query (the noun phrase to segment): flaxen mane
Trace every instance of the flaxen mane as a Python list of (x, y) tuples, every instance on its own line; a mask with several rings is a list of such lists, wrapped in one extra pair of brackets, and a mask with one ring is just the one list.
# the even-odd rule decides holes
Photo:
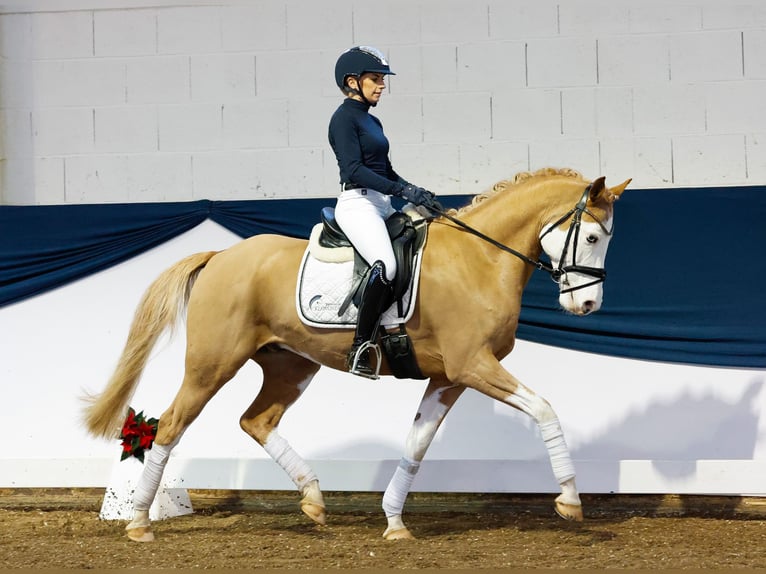
[(481, 203), (498, 192), (505, 190), (510, 186), (514, 186), (533, 178), (540, 177), (545, 177), (557, 175), (575, 178), (583, 180), (583, 176), (576, 170), (569, 168), (557, 168), (547, 167), (531, 172), (527, 171), (518, 173), (510, 179), (499, 181), (489, 190), (474, 196), (469, 204), (458, 209), (452, 209), (447, 212), (452, 216), (464, 214), (472, 210)]

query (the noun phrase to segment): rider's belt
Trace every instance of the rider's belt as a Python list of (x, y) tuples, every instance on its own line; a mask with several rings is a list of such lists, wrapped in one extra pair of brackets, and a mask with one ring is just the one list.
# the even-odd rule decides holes
[(365, 189), (365, 187), (354, 183), (347, 182), (342, 184), (342, 190), (363, 189)]

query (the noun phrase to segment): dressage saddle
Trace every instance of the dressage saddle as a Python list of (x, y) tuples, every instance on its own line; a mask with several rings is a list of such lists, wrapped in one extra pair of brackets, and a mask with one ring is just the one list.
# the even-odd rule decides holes
[[(410, 286), (415, 266), (415, 257), (424, 244), (427, 233), (427, 220), (414, 221), (411, 217), (401, 212), (396, 212), (386, 220), (386, 224), (397, 264), (397, 271), (394, 281), (393, 292), (394, 300), (398, 306), (399, 316), (403, 315), (402, 298)], [(320, 213), (322, 229), (318, 239), (319, 245), (326, 248), (351, 247), (354, 253), (354, 279), (348, 295), (338, 311), (338, 316), (343, 315), (352, 302), (359, 307), (363, 287), (367, 282), (371, 267), (356, 250), (338, 224), (335, 218), (334, 207), (323, 207)], [(417, 363), (412, 344), (404, 324), (400, 324), (396, 332), (388, 333), (382, 325), (378, 330), (381, 335), (381, 345), (386, 356), (393, 375), (398, 378), (425, 379)]]
[[(385, 221), (391, 241), (397, 265), (397, 272), (394, 279), (393, 292), (395, 300), (401, 304), (401, 298), (406, 292), (412, 280), (415, 256), (425, 242), (427, 225), (425, 220), (415, 221), (407, 215), (401, 212), (396, 212)], [(334, 207), (323, 207), (320, 215), (323, 226), (318, 241), (321, 246), (326, 248), (343, 247), (354, 247), (341, 229), (335, 218)], [(352, 301), (358, 306), (361, 294), (360, 286), (366, 283), (365, 279), (370, 270), (370, 266), (354, 248), (354, 280), (349, 296), (337, 314), (342, 315)]]

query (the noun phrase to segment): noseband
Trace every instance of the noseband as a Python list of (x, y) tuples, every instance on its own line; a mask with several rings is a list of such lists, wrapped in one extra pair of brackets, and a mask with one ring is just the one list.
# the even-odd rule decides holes
[[(596, 221), (603, 231), (610, 237), (613, 232), (613, 228), (608, 230), (605, 226), (587, 207), (587, 200), (591, 190), (592, 184), (588, 184), (576, 206), (549, 226), (540, 236), (540, 240), (557, 227), (572, 217), (558, 266), (554, 268), (551, 264), (539, 259), (535, 260), (499, 242), (471, 227), (460, 220), (451, 216), (439, 207), (430, 209), (461, 227), (472, 234), (502, 250), (512, 254), (526, 263), (549, 273), (554, 282), (561, 284), (563, 278), (563, 284), (568, 285), (566, 278), (568, 272), (583, 274), (595, 278), (591, 282), (560, 290), (560, 294), (567, 293), (597, 284), (606, 280), (606, 269), (579, 265), (576, 264), (577, 244), (581, 227), (582, 214), (587, 214)], [(572, 265), (563, 265), (571, 243), (574, 238)]]

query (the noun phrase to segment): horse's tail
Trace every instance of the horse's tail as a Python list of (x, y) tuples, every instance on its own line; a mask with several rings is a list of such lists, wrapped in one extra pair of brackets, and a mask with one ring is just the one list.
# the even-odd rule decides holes
[(97, 437), (108, 438), (118, 437), (127, 412), (128, 404), (137, 386), (150, 354), (160, 336), (167, 330), (172, 331), (181, 312), (185, 311), (191, 289), (198, 274), (217, 252), (212, 251), (194, 254), (183, 259), (162, 273), (146, 290), (136, 310), (123, 351), (116, 368), (105, 389), (102, 393), (85, 397), (87, 404), (84, 413), (84, 422), (89, 433)]

